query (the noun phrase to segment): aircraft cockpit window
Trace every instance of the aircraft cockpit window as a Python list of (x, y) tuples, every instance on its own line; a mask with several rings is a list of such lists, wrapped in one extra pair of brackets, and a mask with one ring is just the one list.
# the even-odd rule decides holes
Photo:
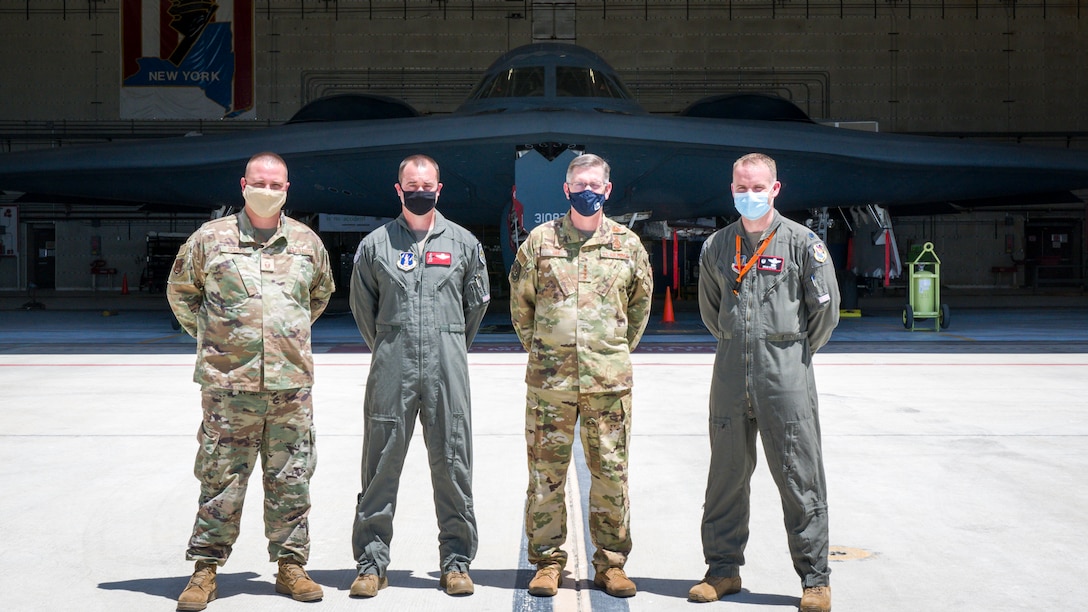
[(472, 98), (476, 99), (515, 97), (540, 97), (544, 95), (545, 74), (543, 67), (514, 68), (503, 72), (482, 83)]
[(631, 99), (630, 95), (624, 87), (610, 76), (591, 68), (559, 66), (556, 70), (557, 97), (591, 97), (602, 98)]

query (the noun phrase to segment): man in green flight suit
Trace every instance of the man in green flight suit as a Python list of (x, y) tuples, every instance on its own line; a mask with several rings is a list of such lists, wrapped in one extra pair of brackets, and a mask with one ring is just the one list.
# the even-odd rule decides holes
[(365, 392), (361, 493), (358, 497), (352, 540), (358, 575), (349, 589), (352, 597), (373, 597), (388, 584), (386, 573), (389, 564), (395, 506), (401, 472), (416, 420), (420, 420), (429, 458), (439, 530), (440, 585), (450, 595), (471, 595), (475, 589), (467, 571), (477, 551), (478, 535), (472, 500), (472, 451), (470, 395), (467, 354), (490, 301), (490, 286), (482, 246), (470, 232), (451, 222), (435, 209), (441, 189), (438, 164), (425, 155), (413, 155), (402, 161), (395, 189), (401, 202), (401, 216), (366, 236), (357, 249), (351, 284), (351, 309), (361, 333), (373, 354)]
[(526, 431), (529, 472), (525, 522), (529, 561), (539, 568), (528, 589), (532, 595), (555, 596), (568, 555), (560, 548), (566, 539), (565, 484), (576, 424), (580, 420), (582, 442), (591, 476), (589, 523), (594, 552), (595, 584), (615, 597), (635, 596), (637, 586), (622, 571), (631, 548), (628, 484), (628, 451), (630, 442), (632, 369), (629, 354), (638, 345), (649, 319), (653, 277), (647, 254), (637, 234), (603, 216), (603, 204), (612, 190), (609, 165), (597, 155), (581, 154), (570, 162), (563, 190), (572, 205), (567, 215), (534, 228), (519, 249), (510, 273), (512, 322), (519, 339), (529, 355), (525, 380), (527, 384)]
[(733, 166), (732, 194), (740, 219), (706, 239), (700, 257), (699, 302), (702, 321), (718, 341), (710, 393), (710, 422), (711, 458), (702, 524), (702, 542), (708, 570), (703, 580), (689, 590), (689, 601), (709, 602), (741, 590), (740, 570), (748, 537), (750, 479), (756, 464), (756, 436), (761, 439), (769, 468), (779, 491), (794, 569), (802, 580), (801, 612), (828, 612), (831, 607), (827, 502), (816, 388), (811, 358), (829, 339), (839, 320), (839, 295), (834, 268), (824, 242), (808, 228), (779, 215), (773, 204), (781, 188), (774, 159), (755, 152), (738, 159)]

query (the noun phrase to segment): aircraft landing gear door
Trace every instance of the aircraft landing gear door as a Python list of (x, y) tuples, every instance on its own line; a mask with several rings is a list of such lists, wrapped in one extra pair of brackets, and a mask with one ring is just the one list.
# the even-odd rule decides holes
[(518, 247), (531, 230), (538, 225), (562, 217), (571, 207), (563, 192), (563, 184), (566, 180), (566, 170), (570, 163), (580, 152), (564, 146), (555, 156), (550, 150), (546, 156), (534, 148), (518, 151), (515, 163), (515, 183), (510, 204), (504, 208), (504, 218), (501, 224), (503, 236), (501, 242), (504, 263), (507, 270), (511, 268)]

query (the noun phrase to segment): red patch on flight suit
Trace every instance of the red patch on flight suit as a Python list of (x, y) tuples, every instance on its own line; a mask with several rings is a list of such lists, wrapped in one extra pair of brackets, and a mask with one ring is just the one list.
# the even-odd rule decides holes
[(451, 253), (445, 252), (425, 252), (425, 261), (426, 265), (450, 266), (452, 261)]
[(767, 271), (776, 273), (780, 273), (784, 268), (784, 259), (780, 257), (768, 256), (760, 256), (757, 262), (757, 269), (761, 271)]

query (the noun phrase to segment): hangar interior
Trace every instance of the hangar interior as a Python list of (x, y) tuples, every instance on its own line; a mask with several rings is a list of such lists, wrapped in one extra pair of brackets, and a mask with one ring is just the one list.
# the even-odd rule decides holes
[[(771, 93), (791, 101), (819, 123), (862, 129), (1088, 150), (1088, 0), (804, 0), (253, 0), (254, 98), (252, 109), (237, 118), (183, 119), (129, 116), (119, 95), (122, 66), (122, 0), (26, 0), (0, 5), (0, 92), (0, 154), (81, 144), (258, 129), (284, 122), (307, 103), (339, 92), (375, 94), (402, 99), (423, 114), (449, 114), (464, 100), (484, 70), (506, 50), (535, 41), (563, 41), (592, 49), (615, 67), (637, 100), (651, 113), (674, 114), (706, 96), (740, 92)], [(30, 288), (80, 291), (161, 290), (163, 259), (170, 259), (180, 240), (209, 218), (207, 212), (84, 205), (77, 202), (19, 203), (19, 193), (0, 193), (0, 291), (23, 292)], [(891, 210), (899, 254), (905, 261), (912, 247), (931, 241), (943, 260), (942, 283), (953, 287), (1085, 290), (1087, 193), (1078, 193), (1062, 204), (1016, 206), (907, 217)], [(336, 262), (348, 259), (362, 233), (325, 230), (317, 224)], [(491, 228), (472, 228), (487, 245), (499, 240)], [(693, 282), (697, 272), (688, 261), (683, 282)], [(396, 212), (390, 169), (390, 208)]]

